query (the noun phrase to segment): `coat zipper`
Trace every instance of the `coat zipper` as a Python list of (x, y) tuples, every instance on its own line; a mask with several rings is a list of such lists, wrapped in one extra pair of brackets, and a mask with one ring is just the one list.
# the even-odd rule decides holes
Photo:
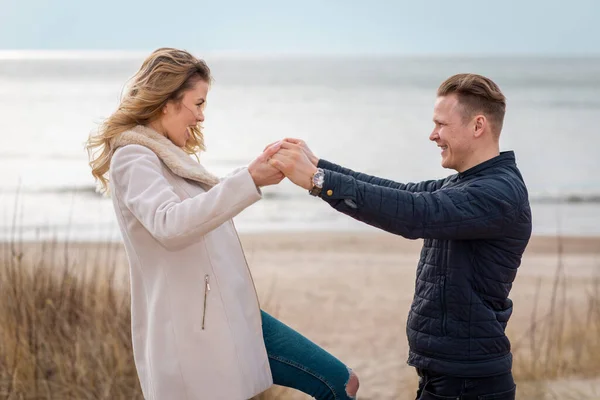
[(446, 330), (446, 320), (447, 316), (446, 303), (446, 294), (445, 285), (446, 279), (445, 275), (441, 275), (441, 292), (442, 314), (442, 325), (441, 329), (443, 337), (444, 335), (445, 337), (447, 333)]
[(202, 330), (205, 330), (205, 321), (207, 305), (207, 297), (209, 291), (210, 291), (209, 274), (205, 275), (205, 282), (204, 301), (203, 311), (202, 322)]

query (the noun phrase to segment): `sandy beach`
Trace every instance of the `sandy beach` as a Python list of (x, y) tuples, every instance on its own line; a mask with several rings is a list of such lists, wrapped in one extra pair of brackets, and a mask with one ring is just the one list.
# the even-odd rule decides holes
[[(282, 235), (257, 235), (244, 237), (243, 241), (264, 308), (332, 353), (356, 370), (361, 380), (361, 397), (371, 399), (395, 399), (398, 393), (407, 393), (407, 399), (411, 398), (416, 382), (414, 370), (405, 363), (408, 351), (405, 330), (406, 317), (413, 297), (416, 266), (422, 242), (408, 240), (390, 235), (312, 234)], [(532, 238), (511, 293), (515, 306), (508, 330), (514, 343), (530, 325), (535, 291), (540, 283), (540, 308), (548, 307), (550, 295), (559, 258), (557, 238)], [(564, 271), (570, 279), (568, 296), (571, 304), (583, 303), (586, 299), (585, 287), (590, 278), (600, 273), (600, 238), (562, 238)], [(298, 395), (298, 399), (308, 398)]]
[[(414, 369), (406, 365), (407, 349), (405, 322), (413, 295), (415, 276), (421, 241), (411, 241), (388, 234), (342, 233), (290, 233), (245, 234), (241, 237), (263, 308), (335, 355), (356, 371), (361, 380), (360, 399), (397, 399), (400, 393), (406, 393), (406, 398), (412, 398), (416, 384)], [(591, 290), (590, 285), (600, 274), (600, 238), (575, 238), (533, 237), (528, 247), (511, 293), (515, 309), (507, 330), (514, 346), (519, 344), (530, 324), (533, 308), (537, 304), (539, 316), (548, 306), (557, 270), (565, 277), (568, 302), (575, 307), (585, 303)], [(121, 244), (70, 243), (53, 245), (53, 256), (58, 264), (67, 259), (77, 265), (114, 265), (122, 274), (114, 278), (126, 285), (128, 281), (125, 255)], [(24, 243), (12, 245), (5, 243), (0, 246), (0, 257), (5, 260), (12, 252), (34, 261), (48, 243)], [(289, 392), (282, 397), (288, 399), (308, 399), (303, 394)]]

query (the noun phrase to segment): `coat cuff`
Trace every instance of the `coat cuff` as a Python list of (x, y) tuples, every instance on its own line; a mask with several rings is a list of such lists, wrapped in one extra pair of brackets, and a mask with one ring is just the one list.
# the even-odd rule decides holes
[(240, 192), (246, 196), (247, 196), (248, 200), (254, 203), (262, 198), (262, 192), (259, 187), (257, 187), (247, 167), (243, 167), (234, 171), (227, 179), (232, 179), (238, 183)]
[(323, 188), (321, 192), (320, 197), (332, 206), (337, 209), (343, 208), (349, 210), (356, 210), (360, 205), (357, 196), (356, 182), (354, 178), (340, 173), (325, 169), (324, 170), (324, 179)]
[(319, 159), (317, 166), (317, 168), (320, 168), (326, 170), (333, 170), (333, 171), (337, 170), (337, 165), (332, 163), (328, 161), (323, 159)]

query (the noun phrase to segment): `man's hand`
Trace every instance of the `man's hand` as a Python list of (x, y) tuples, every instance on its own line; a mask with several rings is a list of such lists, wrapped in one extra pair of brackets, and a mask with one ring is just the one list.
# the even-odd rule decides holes
[[(314, 154), (304, 141), (299, 139), (293, 138), (286, 138), (282, 140), (285, 142), (292, 143), (298, 145), (303, 151), (310, 161), (316, 168), (317, 164), (318, 166), (319, 158), (314, 155)], [(278, 142), (274, 142), (266, 147), (265, 150), (269, 147)]]
[(271, 157), (270, 164), (285, 174), (286, 177), (295, 184), (309, 191), (313, 187), (312, 178), (317, 169), (315, 165), (310, 161), (300, 145), (292, 143), (288, 141), (283, 141), (280, 145), (280, 150)]
[(275, 143), (267, 147), (264, 152), (255, 159), (248, 167), (248, 169), (256, 186), (261, 187), (280, 183), (285, 177), (281, 171), (269, 163), (269, 158), (273, 156), (280, 148), (282, 142), (275, 142)]

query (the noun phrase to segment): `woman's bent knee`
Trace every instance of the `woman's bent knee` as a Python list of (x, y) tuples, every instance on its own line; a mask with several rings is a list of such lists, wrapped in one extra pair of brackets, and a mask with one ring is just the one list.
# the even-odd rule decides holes
[(348, 396), (354, 398), (356, 395), (359, 388), (359, 380), (357, 375), (351, 370), (350, 371), (349, 370), (350, 374), (348, 381), (346, 385), (346, 392)]

